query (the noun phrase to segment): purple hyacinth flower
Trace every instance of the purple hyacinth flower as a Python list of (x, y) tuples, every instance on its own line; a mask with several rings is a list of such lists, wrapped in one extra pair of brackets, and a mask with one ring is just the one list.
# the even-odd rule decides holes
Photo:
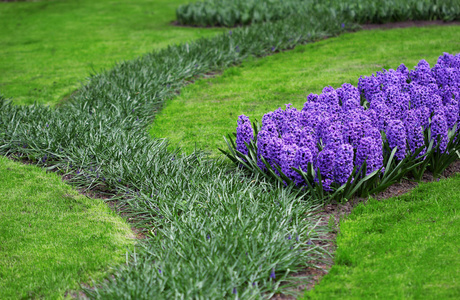
[(397, 119), (401, 116), (409, 109), (410, 103), (410, 95), (411, 94), (400, 91), (400, 88), (396, 87), (389, 87), (387, 93), (387, 98), (386, 102), (387, 106), (391, 109), (391, 113), (392, 119)]
[(248, 117), (244, 115), (240, 115), (238, 119), (237, 133), (236, 137), (237, 151), (238, 151), (246, 155), (248, 154), (248, 150), (246, 145), (245, 143), (249, 144), (253, 138), (254, 137), (253, 130), (251, 123)]
[(345, 184), (352, 173), (354, 168), (353, 161), (354, 152), (352, 146), (348, 144), (341, 144), (337, 149), (337, 153), (336, 153), (334, 165), (335, 165), (334, 174), (334, 180), (341, 185)]
[(359, 89), (351, 84), (347, 83), (344, 83), (340, 88), (336, 89), (336, 92), (339, 98), (341, 105), (343, 105), (346, 100), (351, 99), (358, 100), (358, 104), (359, 104), (360, 94)]
[(442, 154), (446, 151), (448, 140), (448, 131), (446, 119), (444, 115), (438, 113), (433, 116), (431, 123), (431, 138), (434, 142), (433, 147), (436, 147), (438, 144), (438, 139), (440, 139), (439, 149)]
[[(425, 145), (424, 138), (423, 125), (422, 127), (423, 121), (422, 119), (423, 115), (421, 109), (413, 109), (408, 111), (406, 116), (405, 123), (407, 139), (411, 153), (413, 154), (416, 150)], [(425, 153), (425, 149), (418, 155), (421, 156)]]
[(233, 294), (237, 294), (237, 290), (235, 286), (232, 291)]
[(326, 134), (323, 134), (323, 138), (322, 140), (325, 147), (332, 149), (337, 149), (343, 142), (342, 126), (339, 122), (335, 122), (331, 124), (326, 128)]
[(318, 155), (317, 160), (316, 167), (320, 174), (322, 179), (322, 186), (325, 191), (330, 191), (330, 185), (332, 184), (334, 175), (333, 173), (335, 166), (334, 167), (335, 157), (335, 149), (331, 149), (325, 148)]
[[(272, 166), (274, 167), (274, 163), (281, 166), (282, 155), (282, 151), (284, 146), (284, 142), (281, 138), (275, 137), (270, 140), (270, 145), (269, 143), (270, 150), (270, 154), (269, 154), (271, 161), (273, 164)], [(278, 172), (275, 168), (275, 172), (278, 173)]]
[(358, 109), (356, 109), (348, 112), (348, 113), (344, 119), (343, 141), (352, 145), (355, 150), (359, 143), (360, 139), (364, 136), (364, 132), (366, 127), (370, 126), (370, 121), (368, 117), (364, 113), (364, 112)]
[(380, 169), (383, 165), (383, 152), (382, 145), (374, 138), (370, 136), (366, 136), (360, 140), (359, 144), (357, 148), (355, 163), (359, 170), (365, 161), (367, 166), (366, 171), (366, 176), (376, 170)]
[(453, 105), (449, 104), (444, 107), (444, 113), (448, 130), (451, 130), (457, 122), (459, 118), (459, 106), (457, 105)]
[(409, 74), (409, 69), (403, 64), (401, 64), (397, 69), (398, 72), (405, 76), (406, 80)]
[(429, 63), (424, 60), (421, 60), (416, 67), (415, 70), (410, 71), (409, 76), (412, 81), (422, 85), (427, 85), (431, 83), (436, 83), (435, 79), (432, 75), (431, 69)]
[(296, 152), (298, 147), (296, 145), (292, 145), (284, 144), (282, 150), (280, 163), (282, 172), (289, 178), (293, 180), (295, 179), (295, 174), (296, 172), (290, 167), (295, 167), (295, 162)]
[(275, 268), (272, 268), (270, 275), (270, 278), (275, 279), (276, 279), (275, 270)]
[(403, 160), (406, 155), (406, 141), (407, 137), (406, 134), (406, 130), (404, 124), (401, 120), (393, 120), (388, 123), (386, 133), (387, 139), (390, 149), (397, 147), (397, 150), (395, 156), (398, 160)]
[(377, 94), (381, 92), (380, 87), (381, 85), (379, 81), (375, 76), (364, 77), (360, 76), (358, 83), (358, 88), (360, 92), (364, 97), (366, 99), (370, 102), (369, 100), (372, 98), (373, 94)]
[[(294, 167), (298, 168), (305, 172), (309, 171), (308, 170), (308, 163), (312, 164), (313, 162), (313, 157), (312, 153), (308, 147), (306, 146), (302, 146), (297, 149), (296, 154), (294, 160)], [(298, 173), (294, 171), (294, 180), (297, 185), (301, 185), (304, 181), (303, 177)]]

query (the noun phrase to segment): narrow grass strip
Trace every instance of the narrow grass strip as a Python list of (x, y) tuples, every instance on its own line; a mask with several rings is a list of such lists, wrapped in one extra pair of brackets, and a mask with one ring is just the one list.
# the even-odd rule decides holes
[(282, 1), (276, 0), (269, 1), (251, 0), (204, 0), (182, 5), (176, 11), (177, 18), (180, 23), (202, 26), (227, 26), (244, 25), (265, 22), (270, 22), (291, 17), (296, 14), (307, 18), (313, 12), (332, 12), (336, 15), (345, 16), (349, 21), (362, 23), (382, 23), (406, 20), (452, 20), (460, 18), (460, 4), (454, 0), (388, 0), (384, 1), (366, 0), (348, 0), (344, 1), (332, 0), (286, 0)]
[(460, 174), (455, 177), (432, 183), (425, 183), (404, 196), (378, 201), (371, 199), (355, 208), (351, 214), (340, 222), (340, 233), (337, 238), (337, 249), (335, 263), (329, 273), (312, 291), (306, 293), (304, 299), (352, 299), (356, 298), (403, 299), (454, 299), (460, 295), (460, 254), (460, 238), (457, 231), (460, 226), (459, 210), (460, 206)]
[(108, 267), (120, 264), (124, 261), (126, 251), (133, 248), (133, 235), (128, 224), (124, 221), (103, 202), (80, 195), (74, 190), (63, 182), (57, 174), (47, 174), (45, 170), (11, 161), (4, 157), (0, 157), (0, 193), (1, 197), (0, 210), (0, 298), (7, 299), (39, 298), (56, 299), (63, 298), (66, 291), (79, 289), (79, 284), (86, 283), (91, 279), (100, 280), (107, 275)]

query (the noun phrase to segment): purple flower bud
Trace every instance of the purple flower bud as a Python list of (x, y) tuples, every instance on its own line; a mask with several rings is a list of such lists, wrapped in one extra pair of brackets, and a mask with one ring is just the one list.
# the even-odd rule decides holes
[(421, 60), (416, 67), (415, 70), (410, 71), (409, 76), (412, 81), (422, 85), (427, 85), (431, 83), (436, 83), (436, 81), (431, 72), (430, 65), (425, 60)]
[(295, 175), (295, 171), (291, 169), (293, 168), (291, 167), (295, 167), (295, 160), (297, 148), (297, 146), (293, 145), (288, 145), (284, 144), (282, 150), (281, 159), (280, 163), (282, 172), (287, 176), (292, 179), (293, 179)]
[(373, 94), (377, 94), (380, 93), (380, 83), (378, 79), (373, 76), (367, 77), (362, 77), (362, 75), (359, 79), (358, 84), (358, 88), (360, 91), (368, 101), (371, 99)]
[(361, 139), (358, 146), (355, 161), (355, 165), (360, 169), (365, 161), (367, 165), (366, 174), (367, 175), (371, 173), (376, 170), (381, 168), (383, 164), (383, 158), (382, 145), (374, 138), (369, 136)]
[(234, 287), (232, 292), (233, 294), (237, 294), (237, 290), (236, 287)]
[[(424, 121), (422, 120), (423, 116), (421, 109), (412, 109), (407, 112), (405, 123), (406, 133), (408, 144), (409, 144), (410, 152), (413, 154), (416, 150), (425, 145), (424, 138), (423, 126), (422, 125)], [(426, 152), (423, 150), (419, 155), (420, 157)]]
[(275, 268), (272, 268), (270, 275), (270, 278), (275, 279), (276, 279), (275, 270)]
[(441, 114), (435, 114), (432, 119), (431, 124), (431, 138), (434, 142), (433, 147), (436, 147), (438, 144), (438, 139), (440, 139), (439, 149), (441, 153), (447, 152), (446, 151), (448, 140), (448, 134), (447, 123), (445, 117)]
[(319, 170), (323, 179), (328, 178), (332, 178), (333, 176), (334, 165), (335, 159), (335, 151), (332, 149), (325, 148), (318, 154), (317, 161), (317, 167)]
[(343, 144), (338, 147), (334, 163), (335, 167), (334, 172), (334, 180), (341, 185), (345, 184), (352, 173), (354, 168), (353, 163), (353, 158), (354, 154), (353, 147), (348, 144)]
[(246, 155), (248, 154), (248, 150), (245, 143), (249, 144), (253, 138), (253, 130), (251, 124), (251, 123), (248, 117), (244, 115), (240, 115), (238, 119), (237, 134), (236, 138), (237, 150), (242, 153)]
[(389, 122), (386, 132), (387, 139), (390, 149), (397, 147), (397, 150), (395, 156), (398, 160), (403, 160), (406, 155), (406, 132), (404, 124), (401, 120), (393, 120)]

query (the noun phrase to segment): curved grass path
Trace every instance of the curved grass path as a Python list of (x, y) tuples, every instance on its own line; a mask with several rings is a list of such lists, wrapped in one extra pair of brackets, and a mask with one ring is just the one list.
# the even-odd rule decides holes
[(0, 299), (44, 298), (49, 299), (63, 298), (65, 292), (71, 289), (78, 289), (80, 283), (87, 283), (89, 279), (100, 280), (105, 276), (108, 266), (123, 263), (125, 251), (134, 245), (133, 235), (128, 224), (102, 201), (88, 198), (79, 194), (62, 181), (61, 177), (53, 173), (48, 173), (43, 169), (34, 166), (15, 163), (4, 157), (0, 158)]
[(156, 117), (150, 131), (152, 137), (167, 137), (175, 147), (178, 143), (187, 152), (193, 151), (195, 147), (218, 153), (217, 148), (226, 147), (222, 136), (236, 131), (237, 117), (244, 113), (253, 121), (260, 120), (263, 114), (289, 103), (300, 110), (309, 93), (320, 93), (324, 86), (331, 85), (336, 88), (346, 82), (356, 85), (361, 75), (369, 75), (384, 68), (396, 68), (403, 62), (409, 68), (413, 68), (420, 59), (426, 59), (432, 65), (443, 52), (460, 53), (460, 26), (435, 26), (433, 27), (362, 31), (354, 33), (346, 33), (338, 37), (298, 47), (291, 51), (281, 53), (260, 59), (255, 59), (245, 62), (240, 66), (227, 69), (222, 76), (199, 81), (181, 90), (181, 96), (166, 101), (162, 110)]

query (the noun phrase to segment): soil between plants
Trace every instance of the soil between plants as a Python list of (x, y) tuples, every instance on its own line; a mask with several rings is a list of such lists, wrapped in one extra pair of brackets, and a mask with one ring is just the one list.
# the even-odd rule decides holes
[[(415, 27), (438, 26), (443, 26), (460, 25), (460, 21), (453, 21), (433, 20), (429, 21), (419, 20), (413, 21), (404, 21), (394, 22), (379, 24), (360, 24), (363, 30), (384, 29), (389, 29), (402, 28)], [(173, 26), (181, 27), (198, 28), (226, 28), (222, 25), (217, 25), (213, 26), (209, 25), (204, 26), (194, 25), (188, 25), (180, 23), (176, 20), (169, 22)], [(252, 24), (247, 25), (237, 25), (233, 27), (227, 27), (230, 28), (235, 28), (249, 26)]]

